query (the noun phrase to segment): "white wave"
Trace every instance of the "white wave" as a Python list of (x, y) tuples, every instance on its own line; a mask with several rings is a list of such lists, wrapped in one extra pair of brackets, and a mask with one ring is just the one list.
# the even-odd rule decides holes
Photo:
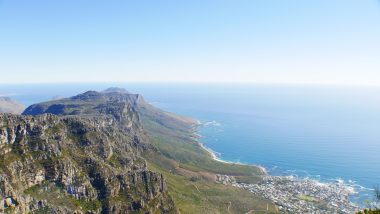
[(203, 126), (207, 126), (205, 127), (209, 126), (213, 126), (217, 127), (221, 126), (221, 123), (218, 122), (214, 120), (213, 121), (209, 121), (204, 123)]

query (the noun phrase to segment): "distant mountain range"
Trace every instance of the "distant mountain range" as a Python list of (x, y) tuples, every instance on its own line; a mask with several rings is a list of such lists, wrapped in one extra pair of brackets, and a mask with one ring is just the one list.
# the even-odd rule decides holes
[(8, 97), (1, 97), (0, 95), (0, 113), (6, 113), (21, 114), (25, 108), (22, 104), (19, 103)]

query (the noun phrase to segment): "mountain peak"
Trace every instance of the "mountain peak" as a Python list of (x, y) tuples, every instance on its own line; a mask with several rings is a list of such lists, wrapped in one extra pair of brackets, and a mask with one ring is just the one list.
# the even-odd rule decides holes
[(94, 91), (88, 91), (82, 94), (77, 95), (71, 98), (74, 99), (87, 100), (101, 97), (102, 95), (101, 93)]
[(129, 93), (126, 89), (118, 87), (111, 87), (109, 88), (108, 88), (102, 91), (102, 93), (118, 93), (129, 94)]

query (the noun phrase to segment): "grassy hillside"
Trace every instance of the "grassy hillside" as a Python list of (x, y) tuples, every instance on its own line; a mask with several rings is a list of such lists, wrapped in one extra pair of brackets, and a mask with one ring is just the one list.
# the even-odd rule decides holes
[(145, 130), (147, 131), (153, 145), (157, 148), (158, 152), (154, 152), (144, 155), (148, 162), (148, 166), (151, 170), (163, 173), (166, 177), (169, 191), (181, 213), (268, 213), (277, 213), (275, 205), (270, 202), (241, 189), (216, 183), (215, 180), (216, 174), (221, 174), (232, 175), (241, 180), (248, 182), (256, 182), (260, 180), (262, 173), (260, 169), (254, 166), (224, 163), (213, 160), (209, 153), (200, 147), (196, 140), (194, 133), (196, 122), (187, 118), (182, 118), (160, 110), (153, 107), (145, 103), (141, 103), (140, 110)]
[(269, 201), (267, 201), (255, 196), (247, 191), (229, 186), (215, 183), (214, 181), (200, 178), (196, 179), (193, 177), (185, 175), (181, 175), (175, 172), (171, 172), (163, 168), (158, 164), (151, 161), (148, 165), (150, 170), (162, 173), (165, 175), (166, 181), (168, 186), (169, 192), (180, 212), (184, 214), (189, 213), (249, 213), (247, 212), (256, 213), (277, 213), (275, 206)]
[[(117, 122), (117, 127), (121, 127), (137, 137), (138, 141), (132, 141), (141, 146), (141, 152), (143, 157), (147, 162), (149, 169), (163, 174), (167, 182), (162, 182), (162, 187), (167, 186), (168, 192), (175, 202), (175, 207), (182, 213), (277, 213), (275, 205), (270, 202), (241, 189), (217, 183), (216, 178), (218, 174), (234, 176), (237, 180), (254, 183), (260, 181), (263, 173), (260, 168), (253, 166), (226, 163), (215, 161), (210, 154), (199, 145), (195, 134), (197, 122), (189, 118), (181, 117), (158, 109), (145, 102), (141, 96), (131, 94), (112, 92), (102, 93), (90, 91), (67, 99), (42, 103), (31, 106), (25, 110), (24, 114), (33, 114), (51, 113), (61, 115), (70, 115), (71, 117), (80, 116), (84, 118), (93, 115), (101, 116), (105, 114), (114, 117)], [(116, 158), (110, 156), (108, 161), (112, 166), (118, 168), (121, 162)], [(142, 142), (151, 143), (146, 145)], [(149, 137), (149, 141), (144, 140)], [(120, 144), (117, 148), (122, 147)]]

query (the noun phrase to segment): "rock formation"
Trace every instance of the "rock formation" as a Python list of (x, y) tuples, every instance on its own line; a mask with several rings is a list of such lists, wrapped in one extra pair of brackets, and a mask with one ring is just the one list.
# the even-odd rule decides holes
[(173, 200), (168, 194), (164, 177), (160, 174), (148, 170), (147, 165), (141, 154), (148, 150), (153, 149), (146, 139), (136, 104), (142, 98), (138, 95), (116, 92), (99, 93), (90, 91), (75, 97), (34, 105), (26, 109), (23, 116), (7, 114), (0, 114), (0, 212), (19, 213), (39, 212), (44, 213), (177, 213)]

